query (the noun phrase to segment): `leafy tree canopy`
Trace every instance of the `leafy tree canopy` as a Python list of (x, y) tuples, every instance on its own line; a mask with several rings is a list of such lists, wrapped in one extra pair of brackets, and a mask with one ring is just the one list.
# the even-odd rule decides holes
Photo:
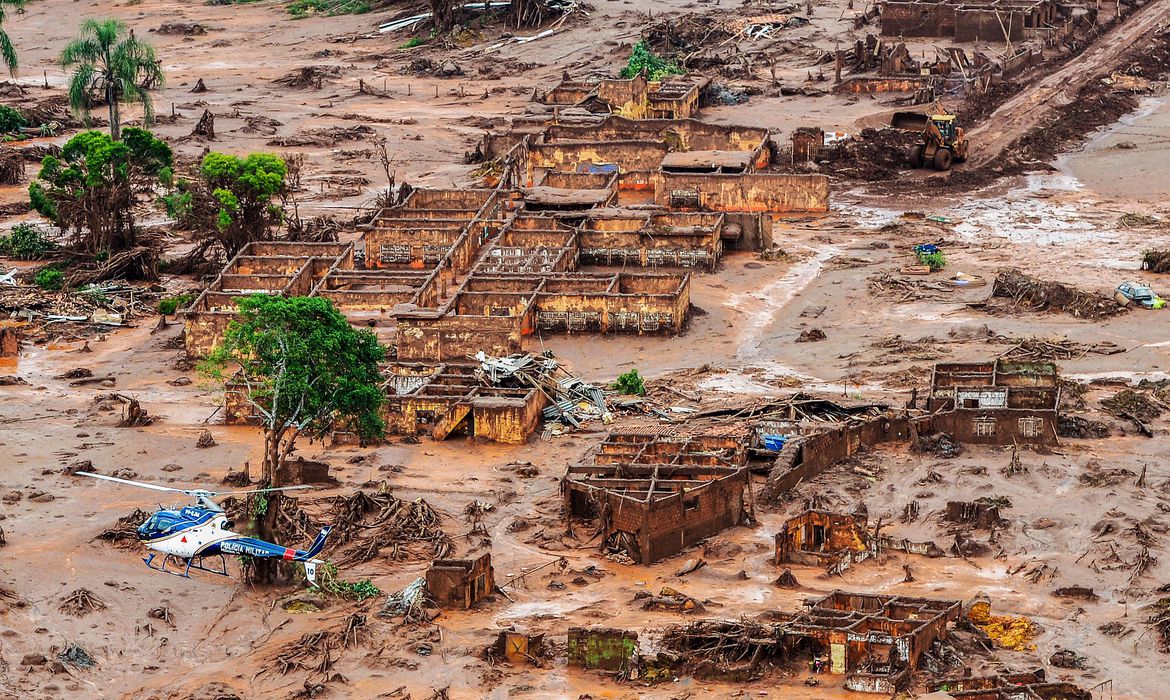
[(162, 174), (170, 169), (173, 159), (170, 147), (142, 128), (126, 128), (123, 141), (115, 141), (110, 135), (97, 131), (87, 131), (76, 135), (65, 144), (60, 156), (45, 156), (38, 176), (29, 186), (32, 207), (62, 229), (73, 229), (79, 244), (86, 250), (113, 252), (124, 250), (134, 244), (132, 212), (138, 192), (152, 189)]
[[(258, 294), (240, 300), (238, 318), (227, 327), (223, 342), (201, 367), (204, 374), (221, 382), (238, 382), (245, 397), (262, 416), (266, 440), (265, 478), (271, 482), (300, 433), (319, 438), (338, 421), (349, 422), (364, 438), (377, 438), (385, 429), (380, 413), (384, 398), (379, 386), (381, 379), (378, 366), (386, 354), (371, 331), (354, 329), (340, 312), (326, 299), (311, 297), (286, 297)], [(239, 371), (229, 377), (227, 368), (239, 365)]]
[(627, 66), (620, 71), (620, 78), (630, 79), (645, 71), (649, 81), (660, 81), (664, 76), (683, 74), (683, 70), (675, 63), (664, 59), (654, 54), (645, 40), (640, 40), (633, 47)]

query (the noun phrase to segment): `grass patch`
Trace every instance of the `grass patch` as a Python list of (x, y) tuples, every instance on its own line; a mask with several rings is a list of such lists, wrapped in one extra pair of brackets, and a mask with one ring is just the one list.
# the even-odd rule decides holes
[(157, 308), (158, 312), (163, 315), (173, 315), (179, 308), (183, 308), (189, 305), (194, 299), (193, 295), (187, 294), (182, 294), (161, 299), (158, 303)]
[(63, 288), (64, 284), (64, 275), (62, 271), (51, 268), (46, 268), (39, 271), (34, 278), (34, 283), (42, 289), (49, 291), (57, 291)]
[(287, 7), (289, 13), (295, 18), (299, 19), (314, 15), (335, 16), (351, 14), (365, 14), (371, 12), (373, 8), (367, 0), (294, 0)]

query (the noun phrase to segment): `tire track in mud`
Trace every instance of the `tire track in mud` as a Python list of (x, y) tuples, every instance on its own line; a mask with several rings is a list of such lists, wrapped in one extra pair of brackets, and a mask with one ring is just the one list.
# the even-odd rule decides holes
[(1106, 71), (1112, 70), (1137, 43), (1170, 18), (1170, 0), (1153, 0), (1097, 40), (1090, 47), (1055, 71), (1035, 82), (1007, 100), (979, 125), (971, 129), (967, 134), (972, 143), (972, 154), (965, 169), (974, 170), (993, 163), (1015, 142), (1034, 129), (1043, 128), (1046, 121), (1051, 121), (1056, 110), (1072, 102), (1083, 87)]

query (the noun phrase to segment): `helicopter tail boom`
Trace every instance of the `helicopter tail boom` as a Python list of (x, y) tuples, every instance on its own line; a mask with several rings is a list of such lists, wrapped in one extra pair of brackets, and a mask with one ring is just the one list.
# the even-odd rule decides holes
[(326, 540), (331, 532), (332, 526), (327, 525), (322, 528), (310, 547), (305, 553), (308, 558), (312, 558), (321, 552), (324, 547)]

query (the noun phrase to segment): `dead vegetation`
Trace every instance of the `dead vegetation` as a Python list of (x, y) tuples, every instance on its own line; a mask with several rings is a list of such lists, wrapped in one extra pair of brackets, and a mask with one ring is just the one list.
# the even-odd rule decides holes
[(370, 632), (365, 614), (353, 613), (346, 618), (344, 625), (340, 629), (318, 631), (303, 635), (302, 637), (281, 647), (274, 659), (275, 668), (282, 676), (298, 670), (326, 676), (333, 667), (342, 651), (363, 645), (370, 638)]
[(1059, 282), (1040, 280), (1015, 269), (999, 272), (993, 285), (992, 296), (1010, 299), (1016, 306), (1038, 311), (1064, 312), (1080, 318), (1093, 319), (1107, 318), (1123, 313), (1125, 309), (1117, 304), (1111, 297), (1097, 293), (1086, 292)]
[(1141, 269), (1156, 273), (1170, 273), (1170, 250), (1148, 250), (1143, 253), (1141, 265)]
[(117, 547), (128, 548), (137, 546), (137, 528), (150, 517), (149, 513), (141, 509), (135, 509), (134, 511), (118, 519), (114, 525), (98, 534), (95, 539), (109, 543)]
[(88, 589), (82, 588), (74, 591), (64, 598), (58, 608), (60, 612), (78, 618), (84, 617), (94, 612), (105, 610), (108, 606)]
[(341, 71), (339, 66), (309, 65), (293, 71), (273, 81), (274, 85), (295, 89), (321, 89), (327, 81), (340, 77)]
[(345, 127), (339, 126), (308, 129), (302, 130), (293, 135), (271, 139), (266, 145), (278, 147), (328, 146), (336, 145), (341, 142), (363, 140), (371, 137), (376, 133), (373, 128), (366, 125), (359, 124), (353, 126)]

